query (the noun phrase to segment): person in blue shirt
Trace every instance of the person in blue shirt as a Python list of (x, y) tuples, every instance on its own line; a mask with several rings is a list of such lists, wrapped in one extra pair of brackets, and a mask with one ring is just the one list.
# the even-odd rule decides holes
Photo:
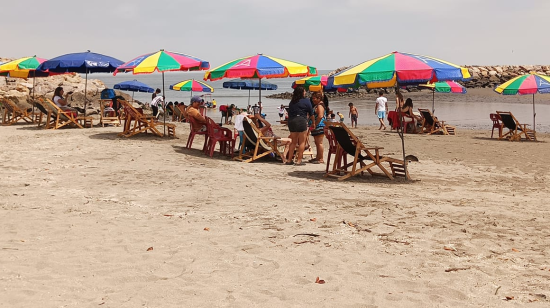
[(288, 120), (287, 124), (290, 132), (290, 137), (292, 140), (289, 147), (289, 156), (286, 164), (292, 164), (292, 157), (297, 146), (297, 149), (295, 157), (296, 160), (294, 164), (298, 166), (306, 165), (302, 162), (303, 152), (304, 152), (307, 135), (308, 125), (308, 119), (313, 119), (313, 110), (309, 99), (306, 98), (306, 90), (301, 86), (297, 86), (294, 90), (292, 98), (289, 104), (288, 116)]

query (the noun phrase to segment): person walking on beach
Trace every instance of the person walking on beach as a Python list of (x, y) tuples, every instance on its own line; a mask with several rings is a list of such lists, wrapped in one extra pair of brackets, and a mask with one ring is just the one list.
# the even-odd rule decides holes
[(280, 107), (277, 108), (279, 117), (280, 117), (280, 121), (283, 121), (284, 120), (284, 116), (286, 111), (284, 106), (285, 105), (281, 104)]
[(306, 164), (302, 162), (303, 152), (304, 152), (307, 135), (308, 126), (307, 125), (309, 118), (313, 116), (313, 110), (311, 106), (310, 100), (306, 98), (306, 90), (301, 86), (297, 86), (294, 90), (292, 98), (289, 104), (288, 117), (289, 115), (288, 126), (290, 133), (290, 137), (292, 140), (289, 147), (288, 155), (286, 164), (291, 165), (293, 156), (297, 146), (298, 148), (295, 156), (296, 160), (295, 165), (301, 166)]
[(353, 128), (355, 122), (355, 128), (357, 128), (358, 115), (358, 111), (356, 107), (355, 107), (353, 103), (349, 103), (348, 105), (350, 109), (349, 110), (349, 116), (351, 119), (351, 127)]
[(381, 90), (379, 92), (379, 97), (376, 99), (375, 114), (378, 117), (380, 124), (379, 130), (386, 130), (386, 127), (384, 123), (384, 119), (386, 114), (386, 109), (387, 99), (383, 96), (385, 91)]
[(152, 100), (150, 104), (151, 108), (153, 112), (153, 116), (157, 118), (158, 119), (159, 114), (160, 116), (160, 111), (163, 105), (164, 99), (164, 97), (158, 93), (153, 93), (156, 94), (154, 98)]

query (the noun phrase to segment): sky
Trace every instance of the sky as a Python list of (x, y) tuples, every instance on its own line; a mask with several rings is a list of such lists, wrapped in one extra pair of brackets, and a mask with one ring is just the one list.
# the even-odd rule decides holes
[(126, 62), (140, 55), (163, 49), (191, 55), (210, 62), (212, 68), (241, 57), (260, 53), (312, 66), (322, 70), (354, 65), (396, 51), (426, 55), (462, 65), (550, 65), (550, 47), (547, 24), (550, 2), (546, 0), (459, 0), (276, 0), (272, 1), (250, 0), (177, 0), (93, 0), (89, 1), (69, 0), (19, 0), (15, 1), (2, 1), (0, 26), (3, 30), (0, 57), (15, 58), (34, 55), (48, 59), (64, 54), (89, 50), (114, 57)]

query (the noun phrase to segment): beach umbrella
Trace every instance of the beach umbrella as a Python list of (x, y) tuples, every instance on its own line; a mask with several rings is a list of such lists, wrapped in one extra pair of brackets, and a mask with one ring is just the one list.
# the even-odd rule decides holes
[(234, 80), (227, 81), (222, 84), (223, 88), (227, 88), (245, 90), (249, 90), (248, 102), (248, 106), (250, 106), (250, 96), (251, 90), (259, 90), (260, 88), (263, 90), (278, 90), (278, 85), (265, 81), (262, 83), (260, 79), (232, 79)]
[(465, 80), (471, 77), (467, 69), (445, 61), (427, 56), (396, 52), (393, 52), (381, 57), (366, 61), (334, 75), (334, 85), (339, 86), (349, 86), (366, 85), (370, 88), (381, 88), (409, 85), (416, 85), (431, 82), (451, 80)]
[[(435, 58), (427, 56), (405, 53), (401, 53), (396, 51), (381, 57), (366, 61), (334, 75), (334, 86), (354, 87), (365, 85), (369, 88), (377, 88), (396, 87), (408, 85), (417, 85), (430, 82), (453, 80), (465, 80), (471, 77), (467, 69), (451, 63)], [(406, 171), (407, 165), (405, 158), (405, 150), (403, 129), (402, 125), (399, 125), (398, 133), (402, 141), (403, 159)], [(399, 121), (404, 121), (401, 117)]]
[(22, 78), (27, 79), (32, 76), (33, 80), (33, 87), (32, 91), (33, 103), (33, 114), (34, 112), (34, 107), (35, 85), (36, 77), (46, 77), (56, 74), (46, 71), (37, 71), (37, 68), (47, 59), (39, 58), (34, 56), (32, 57), (25, 57), (4, 63), (0, 64), (0, 75), (13, 78)]
[(190, 80), (185, 80), (169, 86), (171, 90), (180, 91), (190, 91), (191, 96), (192, 98), (193, 92), (205, 92), (210, 93), (214, 92), (214, 88), (209, 85), (201, 81), (198, 81), (194, 79), (188, 79)]
[(418, 85), (421, 87), (431, 89), (433, 94), (432, 103), (432, 113), (435, 113), (435, 92), (442, 93), (456, 93), (465, 94), (467, 91), (465, 87), (458, 83), (454, 81), (439, 81), (441, 82), (430, 83)]
[(313, 76), (317, 76), (317, 69), (306, 65), (261, 54), (252, 56), (248, 56), (236, 59), (206, 72), (203, 80), (209, 80), (213, 81), (225, 78), (258, 78), (260, 86), (259, 89), (259, 100), (261, 103), (261, 78), (268, 78), (300, 77)]
[(37, 69), (37, 71), (47, 71), (53, 73), (78, 73), (85, 74), (85, 89), (84, 116), (86, 115), (87, 99), (87, 77), (89, 73), (105, 73), (114, 72), (117, 67), (124, 62), (112, 57), (88, 51), (84, 52), (65, 54), (43, 62)]
[(503, 95), (517, 95), (515, 94), (523, 95), (532, 94), (533, 98), (533, 130), (536, 131), (536, 126), (535, 120), (536, 116), (535, 107), (535, 99), (534, 95), (537, 93), (543, 94), (550, 93), (550, 77), (548, 76), (535, 73), (531, 73), (516, 77), (496, 87), (494, 90), (496, 92)]
[[(156, 71), (162, 73), (163, 95), (165, 95), (165, 90), (164, 73), (168, 71), (185, 71), (206, 70), (210, 68), (209, 62), (200, 59), (193, 56), (188, 55), (175, 52), (166, 51), (163, 49), (155, 52), (142, 55), (127, 62), (119, 66), (114, 72), (114, 76), (119, 72), (131, 72), (134, 74), (150, 74)], [(164, 123), (166, 120), (166, 111), (164, 114)]]
[(302, 85), (306, 90), (316, 92), (314, 91), (334, 92), (336, 91), (341, 92), (345, 92), (348, 90), (343, 87), (335, 87), (333, 81), (333, 76), (322, 75), (320, 76), (307, 77), (294, 81), (292, 85), (293, 90), (297, 85)]
[(134, 98), (134, 93), (137, 92), (153, 93), (155, 90), (146, 84), (145, 84), (134, 79), (135, 80), (129, 81), (125, 81), (114, 85), (113, 88), (116, 89), (123, 91), (131, 91), (132, 93), (132, 102)]

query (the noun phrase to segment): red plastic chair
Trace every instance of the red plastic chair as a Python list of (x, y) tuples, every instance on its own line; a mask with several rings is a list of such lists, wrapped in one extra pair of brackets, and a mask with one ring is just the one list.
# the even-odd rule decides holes
[(216, 144), (219, 143), (220, 147), (220, 154), (229, 156), (233, 157), (234, 153), (235, 139), (233, 133), (230, 129), (226, 128), (220, 126), (216, 123), (211, 118), (207, 117), (208, 145), (206, 149), (206, 154), (212, 157), (215, 150)]
[(500, 116), (496, 113), (491, 113), (490, 116), (490, 118), (493, 122), (491, 138), (493, 138), (494, 130), (496, 128), (500, 129), (499, 130), (499, 137), (502, 136), (502, 131), (503, 127)]
[(208, 144), (208, 134), (207, 130), (201, 131), (195, 131), (194, 127), (195, 128), (201, 128), (199, 127), (203, 126), (196, 122), (196, 120), (192, 117), (188, 117), (188, 120), (190, 124), (190, 132), (187, 143), (186, 148), (191, 148), (195, 135), (204, 135), (205, 137), (205, 142), (203, 146), (203, 151), (206, 151)]

